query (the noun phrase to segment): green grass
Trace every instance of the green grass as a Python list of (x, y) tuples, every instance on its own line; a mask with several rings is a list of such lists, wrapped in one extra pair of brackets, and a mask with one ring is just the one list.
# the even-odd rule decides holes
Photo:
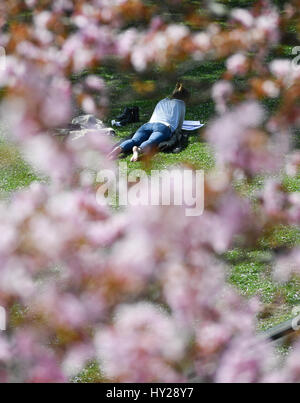
[(288, 319), (291, 317), (292, 307), (300, 305), (300, 278), (295, 277), (286, 283), (277, 283), (272, 276), (270, 263), (274, 253), (280, 252), (280, 248), (286, 248), (290, 249), (300, 244), (300, 228), (295, 226), (286, 226), (280, 225), (275, 227), (267, 233), (261, 235), (258, 249), (246, 251), (239, 249), (235, 249), (227, 253), (225, 256), (230, 268), (228, 275), (229, 282), (235, 286), (244, 296), (249, 297), (258, 296), (264, 305), (264, 309), (259, 317), (258, 328), (264, 330)]
[(71, 382), (74, 383), (87, 383), (85, 384), (92, 383), (101, 383), (106, 381), (103, 379), (99, 366), (100, 365), (96, 362), (92, 362), (86, 366), (81, 372), (81, 373), (74, 377)]
[[(259, 329), (265, 329), (288, 318), (293, 306), (300, 304), (300, 280), (294, 279), (286, 284), (277, 284), (271, 276), (270, 265), (271, 250), (283, 247), (291, 248), (296, 245), (300, 244), (300, 228), (279, 226), (262, 235), (257, 250), (247, 250), (236, 249), (227, 253), (225, 257), (229, 266), (228, 281), (233, 284), (245, 297), (258, 296), (266, 306), (259, 318)], [(131, 74), (100, 68), (94, 71), (105, 79), (110, 90), (113, 106), (107, 119), (107, 123), (121, 112), (127, 106), (136, 105), (140, 107), (141, 115), (141, 124), (133, 124), (117, 130), (118, 134), (117, 141), (136, 131), (140, 125), (148, 120), (158, 100), (171, 93), (172, 87), (161, 83), (163, 89), (152, 96), (135, 93), (131, 84), (135, 77)], [(2, 139), (0, 145), (0, 195), (6, 197), (14, 190), (26, 187), (33, 181), (39, 180), (38, 176), (33, 171), (24, 161), (14, 147)], [(183, 164), (188, 164), (198, 169), (210, 170), (214, 165), (214, 155), (208, 144), (203, 140), (203, 129), (198, 132), (190, 134), (188, 147), (179, 154), (160, 153), (154, 156), (150, 169), (162, 169)], [(200, 89), (209, 87), (223, 75), (224, 67), (223, 63), (207, 62), (185, 74), (184, 79), (191, 89), (195, 100)], [(211, 100), (207, 99), (205, 101), (195, 102), (188, 107), (186, 118), (190, 120), (200, 120), (206, 124), (214, 115), (214, 106)], [(248, 197), (252, 198), (255, 191), (261, 187), (264, 179), (257, 177), (252, 184), (236, 183), (236, 187), (240, 192)], [(300, 190), (300, 178), (291, 178), (285, 177), (284, 184), (288, 192), (296, 192)], [(130, 170), (143, 167), (141, 163), (131, 164), (128, 156), (126, 160)], [(269, 110), (276, 109), (278, 102), (266, 102), (266, 106)], [(89, 375), (89, 370), (81, 376), (88, 381)], [(88, 73), (86, 72), (79, 77), (73, 77), (74, 80), (79, 80)], [(96, 372), (91, 368), (92, 373)]]
[(30, 166), (26, 163), (13, 145), (2, 139), (0, 139), (0, 197), (5, 198), (10, 193), (16, 190), (27, 187), (34, 181), (40, 180), (38, 176), (34, 173)]
[[(258, 297), (263, 305), (263, 309), (258, 318), (258, 330), (265, 330), (290, 318), (291, 314), (292, 308), (300, 304), (300, 278), (294, 278), (286, 283), (276, 283), (272, 277), (270, 262), (271, 254), (270, 249), (250, 251), (246, 252), (242, 250), (236, 249), (226, 254), (226, 258), (229, 265), (228, 281), (240, 290), (241, 294), (247, 297)], [(282, 233), (285, 239), (285, 235), (282, 228)], [(283, 240), (279, 239), (279, 242)]]

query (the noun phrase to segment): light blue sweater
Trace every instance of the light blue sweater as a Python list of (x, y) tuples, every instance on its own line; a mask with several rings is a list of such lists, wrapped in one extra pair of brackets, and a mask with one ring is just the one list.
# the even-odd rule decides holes
[(165, 98), (158, 103), (156, 107), (150, 120), (150, 123), (162, 123), (167, 125), (171, 127), (172, 132), (175, 132), (177, 130), (181, 130), (183, 123), (185, 118), (186, 108), (185, 102), (180, 100), (176, 99)]

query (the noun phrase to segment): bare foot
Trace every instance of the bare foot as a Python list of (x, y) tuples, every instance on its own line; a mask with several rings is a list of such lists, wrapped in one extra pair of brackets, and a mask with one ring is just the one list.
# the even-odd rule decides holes
[(140, 149), (136, 146), (134, 147), (133, 148), (133, 155), (130, 161), (133, 162), (137, 162), (139, 160), (140, 154)]
[(117, 158), (122, 151), (121, 147), (119, 146), (115, 148), (108, 154), (107, 158), (110, 160), (113, 160)]

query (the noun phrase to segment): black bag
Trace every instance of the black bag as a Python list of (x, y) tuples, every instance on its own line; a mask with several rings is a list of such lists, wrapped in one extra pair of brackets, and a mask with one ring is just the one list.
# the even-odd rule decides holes
[(126, 107), (122, 114), (117, 117), (116, 120), (116, 121), (120, 123), (121, 126), (125, 126), (127, 124), (133, 123), (137, 123), (140, 121), (139, 112), (139, 108), (137, 107)]
[(178, 153), (180, 152), (187, 147), (188, 143), (188, 134), (185, 133), (181, 131), (177, 132), (177, 130), (168, 141), (163, 141), (165, 142), (160, 143), (158, 148), (160, 152), (171, 153)]

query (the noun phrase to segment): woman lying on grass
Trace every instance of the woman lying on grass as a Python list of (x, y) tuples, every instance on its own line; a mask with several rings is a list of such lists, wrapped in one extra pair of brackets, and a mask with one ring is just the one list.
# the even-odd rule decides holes
[(177, 130), (181, 130), (185, 118), (186, 108), (185, 102), (189, 99), (189, 92), (182, 86), (184, 85), (178, 83), (171, 97), (161, 100), (157, 105), (149, 122), (143, 125), (135, 134), (132, 139), (124, 141), (121, 145), (115, 148), (108, 156), (109, 159), (114, 159), (122, 152), (128, 152), (132, 151), (133, 155), (131, 159), (132, 163), (138, 161), (141, 154), (153, 152), (153, 151), (161, 142), (168, 141)]

